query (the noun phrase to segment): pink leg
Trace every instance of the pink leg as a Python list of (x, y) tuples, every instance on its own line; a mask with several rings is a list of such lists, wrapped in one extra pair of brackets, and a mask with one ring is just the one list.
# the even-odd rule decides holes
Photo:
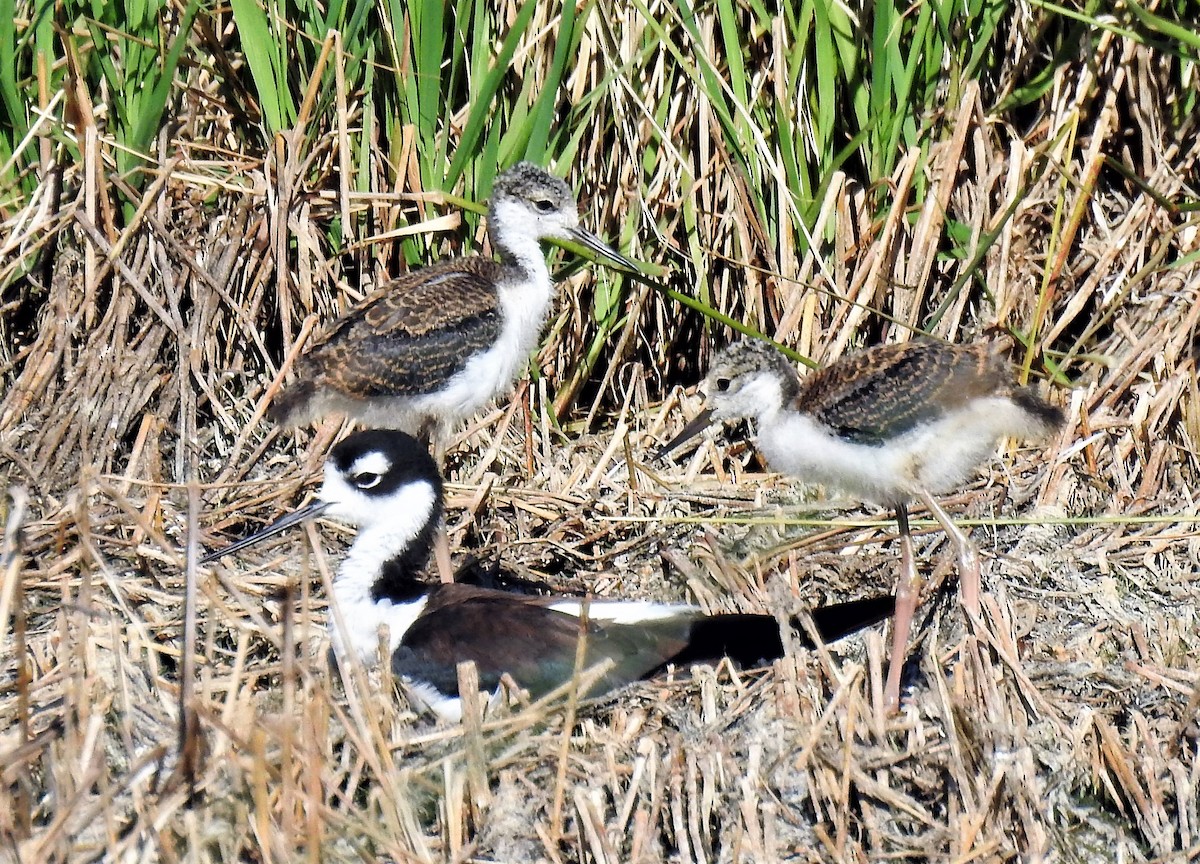
[(434, 537), (433, 548), (435, 561), (441, 583), (454, 583), (454, 573), (451, 560), (446, 526), (443, 524), (438, 526)]
[[(455, 582), (445, 519), (437, 528), (432, 542), (435, 564), (441, 582), (447, 584)], [(439, 472), (444, 475), (444, 469), (447, 429), (429, 418), (421, 427), (418, 437), (430, 447)]]
[(955, 545), (958, 553), (960, 573), (960, 589), (963, 606), (969, 615), (978, 617), (980, 613), (981, 571), (981, 562), (978, 549), (968, 536), (952, 522), (949, 516), (928, 492), (921, 492), (918, 497), (939, 523)]
[(908, 639), (920, 594), (921, 580), (916, 568), (906, 506), (902, 504), (896, 508), (897, 521), (900, 533), (901, 555), (901, 573), (896, 593), (895, 609), (893, 619), (891, 659), (884, 693), (886, 712), (892, 713), (899, 709), (900, 701), (900, 679), (906, 656)]

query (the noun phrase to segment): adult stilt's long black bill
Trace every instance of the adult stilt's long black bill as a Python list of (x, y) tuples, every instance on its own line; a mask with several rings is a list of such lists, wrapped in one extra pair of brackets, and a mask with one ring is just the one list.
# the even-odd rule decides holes
[(866, 598), (824, 606), (811, 610), (810, 615), (823, 641), (832, 642), (883, 621), (892, 616), (895, 609), (895, 597), (891, 595), (882, 595), (874, 597)]
[(684, 427), (683, 430), (655, 453), (655, 460), (661, 460), (683, 444), (696, 436), (712, 423), (713, 415), (713, 408), (706, 408)]
[(641, 269), (635, 262), (616, 251), (598, 237), (582, 227), (577, 227), (569, 230), (572, 239), (590, 251), (605, 258), (634, 273), (642, 273)]
[(330, 502), (316, 501), (306, 506), (286, 515), (262, 530), (216, 551), (209, 553), (200, 559), (200, 564), (206, 564), (226, 555), (232, 554), (278, 534), (299, 523), (318, 516), (330, 506)]

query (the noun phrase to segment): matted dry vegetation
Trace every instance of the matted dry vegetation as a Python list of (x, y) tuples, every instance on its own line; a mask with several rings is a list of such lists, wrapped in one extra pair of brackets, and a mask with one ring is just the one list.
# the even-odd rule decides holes
[[(4, 297), (0, 482), (16, 494), (8, 505), (0, 605), (0, 837), (13, 860), (812, 861), (1179, 861), (1200, 855), (1200, 645), (1196, 484), (1200, 409), (1194, 354), (1200, 291), (1197, 217), (1176, 204), (1195, 200), (1200, 148), (1195, 121), (1172, 128), (1154, 51), (1108, 35), (1091, 63), (1064, 68), (1048, 110), (1026, 131), (1003, 126), (968, 88), (945, 141), (900, 162), (884, 219), (871, 218), (870, 191), (842, 175), (829, 187), (813, 250), (791, 237), (768, 243), (703, 101), (679, 97), (657, 121), (681, 146), (651, 174), (612, 147), (646, 140), (648, 117), (618, 98), (620, 142), (596, 134), (570, 172), (591, 199), (584, 218), (603, 236), (618, 238), (637, 213), (632, 253), (667, 270), (623, 298), (628, 315), (589, 378), (565, 381), (588, 337), (597, 286), (593, 267), (570, 276), (531, 384), (462, 431), (450, 458), (451, 543), (569, 589), (698, 601), (711, 609), (784, 610), (891, 589), (897, 567), (890, 520), (767, 473), (744, 445), (712, 440), (675, 466), (653, 465), (648, 454), (699, 407), (691, 389), (712, 344), (702, 325), (654, 286), (690, 291), (702, 272), (714, 306), (821, 363), (879, 339), (902, 339), (931, 320), (933, 336), (959, 342), (1014, 328), (1033, 346), (1015, 359), (1028, 371), (1052, 369), (1071, 423), (1054, 441), (1007, 451), (948, 505), (985, 550), (985, 631), (972, 636), (955, 601), (952, 555), (941, 534), (920, 519), (919, 556), (934, 579), (898, 716), (879, 711), (885, 653), (879, 633), (748, 673), (721, 668), (632, 688), (600, 703), (518, 706), (448, 729), (414, 715), (381, 674), (326, 668), (326, 586), (350, 533), (326, 525), (213, 567), (196, 568), (194, 544), (212, 548), (297, 504), (341, 427), (281, 435), (261, 415), (305, 338), (387, 271), (386, 241), (335, 255), (318, 226), (368, 207), (386, 230), (452, 231), (459, 211), (412, 187), (358, 195), (330, 167), (326, 187), (303, 186), (301, 160), (339, 164), (337, 133), (302, 154), (282, 140), (270, 155), (223, 153), (221, 98), (196, 76), (134, 219), (114, 233), (102, 136), (84, 145), (85, 162), (48, 175), (33, 202), (4, 226), (7, 238), (45, 249), (45, 267)], [(183, 657), (185, 585), (195, 582), (196, 651)], [(181, 685), (197, 722), (180, 750)], [(946, 255), (949, 220), (964, 254)], [(1115, 170), (1106, 155), (1135, 170), (1137, 184)]]

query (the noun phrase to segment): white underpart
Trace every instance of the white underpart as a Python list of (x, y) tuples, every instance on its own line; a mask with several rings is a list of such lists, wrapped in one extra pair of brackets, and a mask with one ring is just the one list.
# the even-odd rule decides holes
[(553, 290), (545, 260), (538, 256), (537, 261), (540, 269), (531, 273), (531, 277), (523, 281), (501, 283), (497, 287), (503, 322), (499, 338), (486, 350), (472, 356), (461, 371), (451, 378), (444, 388), (435, 393), (412, 400), (412, 411), (449, 420), (459, 420), (470, 416), (496, 397), (506, 392), (523, 372), (538, 341), (550, 307)]
[[(326, 511), (330, 516), (360, 525), (358, 536), (343, 561), (333, 584), (333, 600), (336, 605), (331, 638), (335, 652), (341, 657), (352, 650), (368, 665), (375, 664), (379, 655), (379, 629), (386, 625), (389, 635), (388, 652), (394, 651), (427, 602), (424, 596), (406, 604), (372, 599), (371, 590), (384, 564), (407, 548), (420, 534), (437, 499), (433, 488), (428, 482), (406, 483), (388, 500), (370, 500), (351, 488), (332, 466), (327, 465), (325, 482), (321, 495), (322, 500), (337, 502)], [(339, 619), (345, 629), (337, 627)]]
[(554, 224), (530, 210), (527, 206), (511, 201), (500, 201), (492, 214), (489, 229), (497, 247), (502, 247), (515, 258), (525, 276), (523, 280), (502, 282), (496, 286), (503, 324), (500, 335), (490, 348), (472, 356), (461, 372), (454, 376), (440, 392), (419, 398), (413, 404), (416, 410), (447, 420), (460, 420), (473, 414), (494, 398), (506, 392), (525, 368), (541, 334), (553, 297), (553, 285), (540, 241), (544, 237), (563, 234), (557, 223), (564, 218), (578, 220), (574, 214), (554, 214)]
[(428, 683), (415, 681), (404, 677), (402, 684), (409, 699), (417, 709), (430, 711), (443, 720), (453, 723), (461, 722), (462, 714), (462, 701), (460, 697), (451, 697), (444, 694)]
[(1027, 412), (1004, 395), (972, 400), (967, 406), (952, 411), (933, 422), (922, 424), (881, 447), (847, 442), (826, 431), (808, 415), (780, 409), (760, 412), (757, 423), (757, 444), (774, 469), (809, 482), (832, 486), (868, 501), (889, 506), (906, 500), (923, 490), (936, 494), (960, 487), (995, 450), (998, 441), (1006, 437), (1027, 437), (1043, 431)]
[[(412, 706), (418, 710), (428, 710), (444, 721), (456, 724), (462, 720), (463, 708), (461, 697), (448, 696), (426, 682), (417, 681), (404, 677), (401, 683)], [(488, 694), (487, 711), (503, 703), (504, 686), (500, 685), (493, 693)]]
[(649, 601), (612, 601), (563, 599), (547, 605), (550, 609), (575, 616), (580, 616), (585, 605), (589, 619), (602, 622), (622, 624), (634, 624), (650, 621), (667, 619), (687, 614), (699, 614), (700, 610), (696, 607), (688, 604), (674, 604)]

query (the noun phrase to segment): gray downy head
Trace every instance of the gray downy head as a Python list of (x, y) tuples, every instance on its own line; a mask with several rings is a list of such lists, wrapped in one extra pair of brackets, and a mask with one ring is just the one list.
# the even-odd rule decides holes
[(515, 200), (529, 204), (534, 209), (546, 212), (567, 209), (577, 212), (577, 203), (573, 192), (565, 182), (530, 162), (520, 162), (498, 175), (494, 182), (491, 198), (492, 207), (499, 201)]
[(608, 259), (633, 272), (638, 272), (638, 266), (580, 225), (577, 201), (573, 192), (565, 182), (530, 162), (521, 162), (499, 175), (493, 187), (489, 209), (489, 230), (494, 245), (503, 259), (513, 261), (516, 248), (529, 239), (541, 240), (546, 238), (565, 239), (579, 244), (597, 255)]
[(787, 357), (774, 347), (761, 340), (746, 340), (731, 344), (716, 354), (705, 380), (704, 390), (715, 420), (754, 418), (790, 405), (799, 393), (800, 381), (796, 371)]
[(579, 221), (577, 203), (573, 192), (563, 180), (528, 162), (521, 162), (499, 175), (493, 186), (489, 207), (489, 226), (495, 240), (500, 241), (506, 231), (515, 230), (538, 237), (555, 237), (570, 238)]
[(799, 392), (799, 379), (795, 370), (784, 355), (766, 343), (758, 340), (749, 340), (728, 345), (715, 355), (708, 374), (700, 388), (706, 397), (706, 407), (672, 439), (657, 451), (655, 459), (663, 458), (716, 422), (745, 418), (759, 420), (792, 404)]

